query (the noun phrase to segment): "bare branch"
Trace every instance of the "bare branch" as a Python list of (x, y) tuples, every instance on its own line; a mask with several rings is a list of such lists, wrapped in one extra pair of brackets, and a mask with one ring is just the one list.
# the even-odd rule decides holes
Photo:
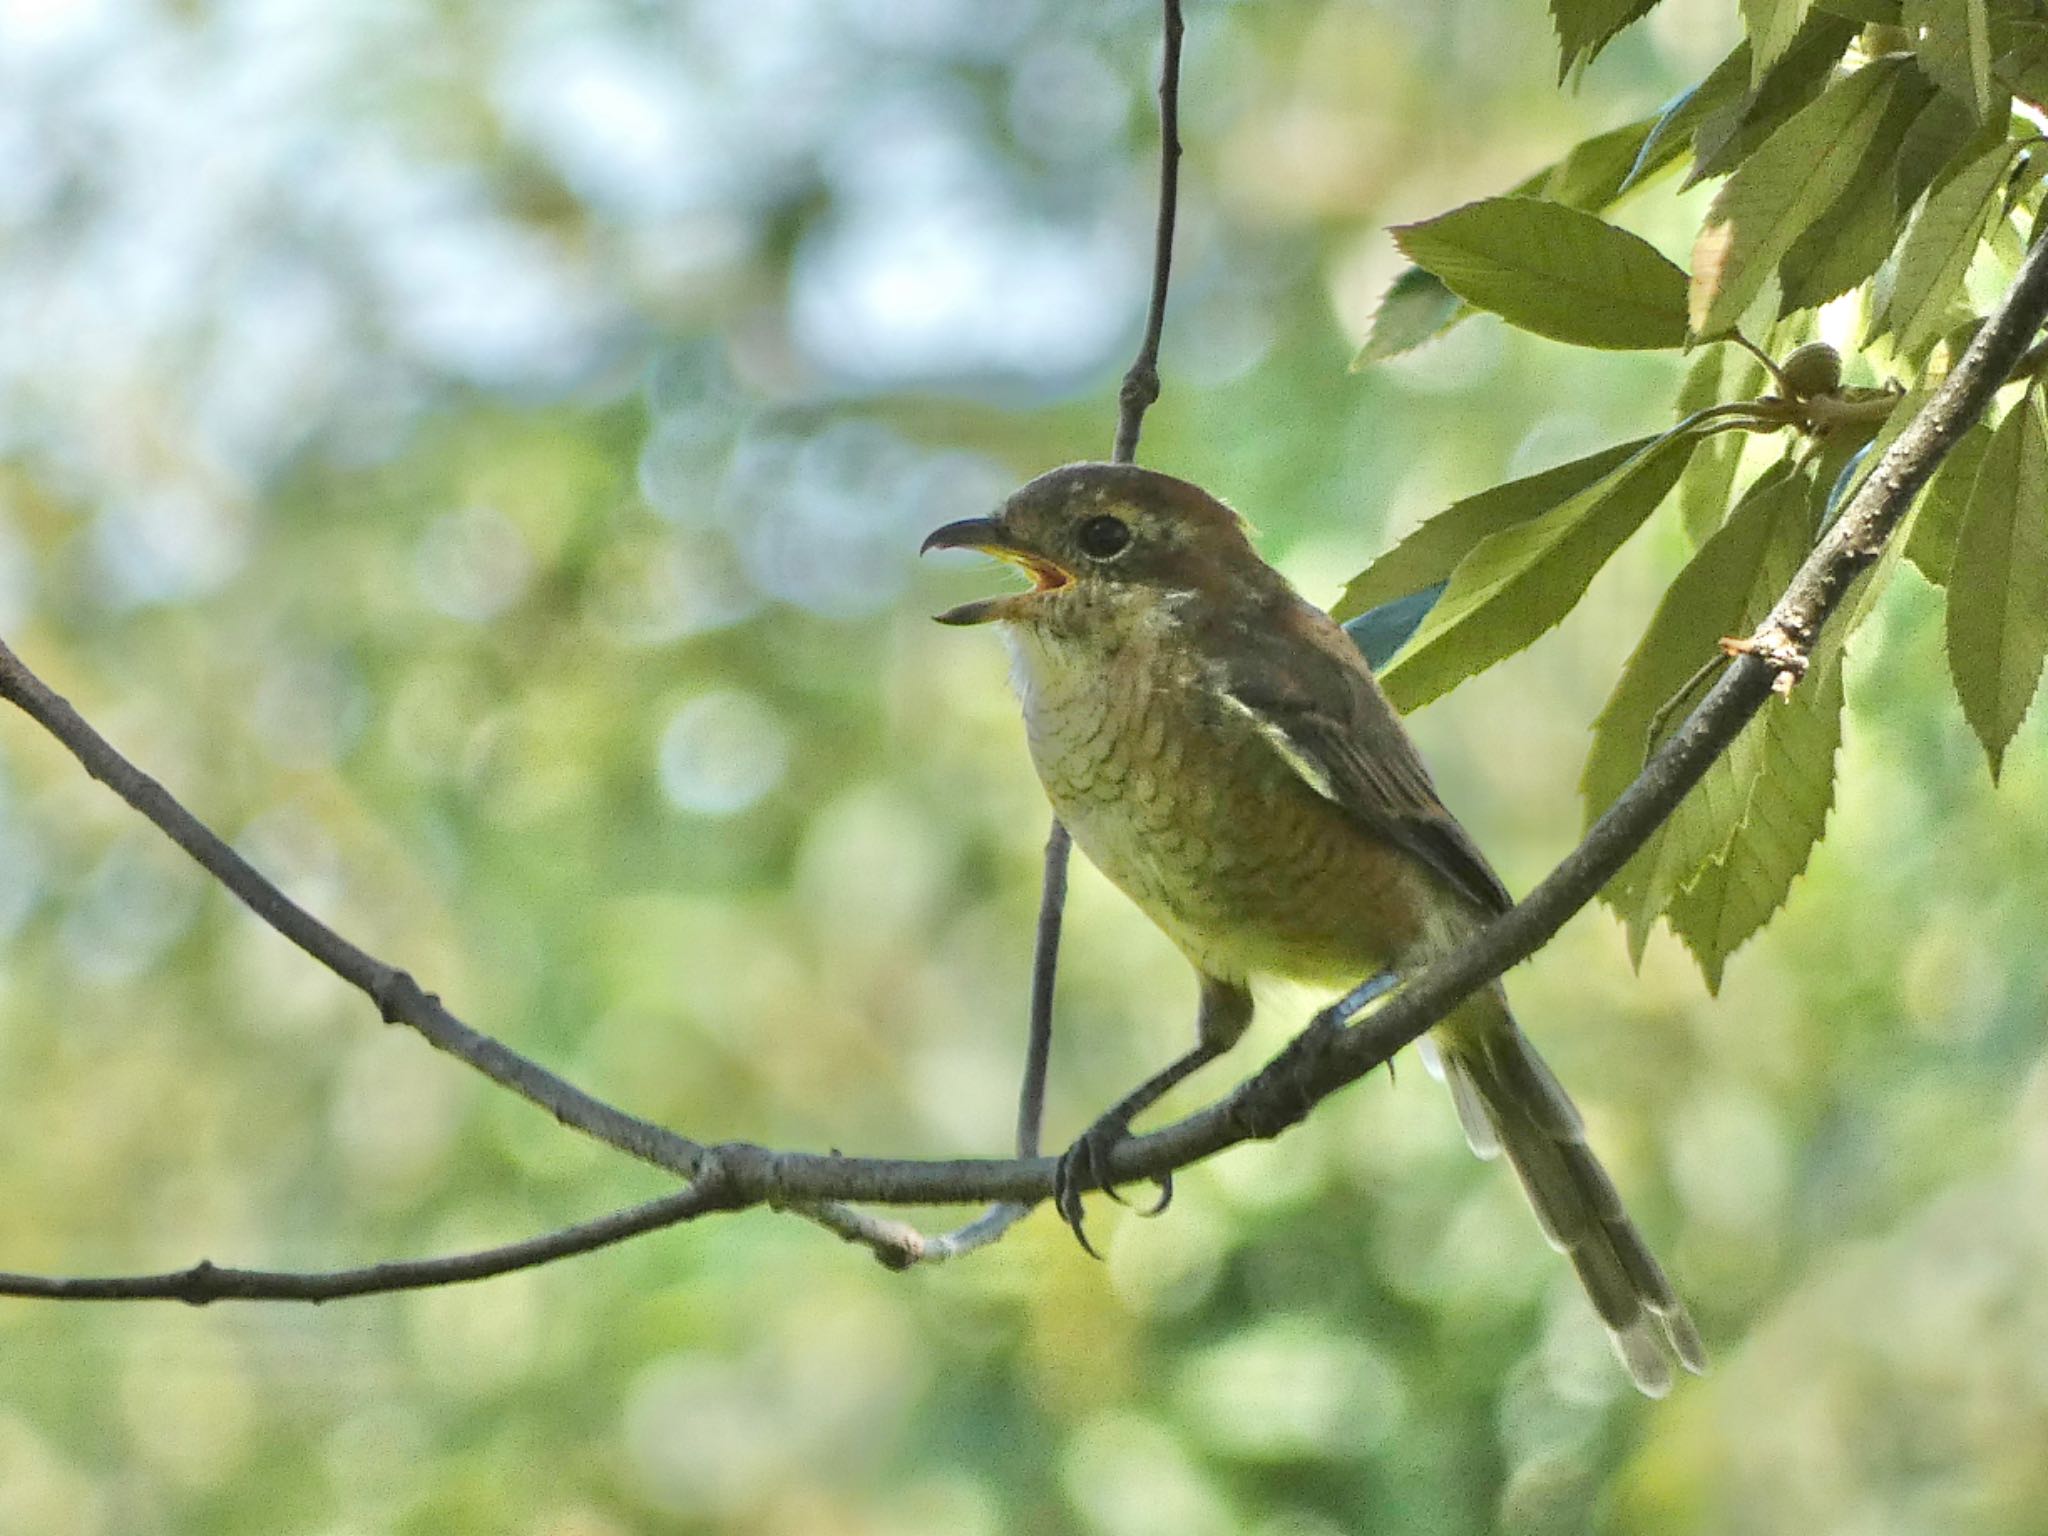
[(197, 1306), (227, 1299), (318, 1302), (476, 1281), (585, 1253), (731, 1206), (726, 1183), (718, 1177), (701, 1177), (684, 1190), (591, 1221), (498, 1247), (426, 1260), (401, 1261), (332, 1272), (283, 1272), (221, 1267), (204, 1260), (184, 1270), (148, 1275), (76, 1277), (48, 1277), (0, 1272), (0, 1295), (71, 1301), (175, 1300)]

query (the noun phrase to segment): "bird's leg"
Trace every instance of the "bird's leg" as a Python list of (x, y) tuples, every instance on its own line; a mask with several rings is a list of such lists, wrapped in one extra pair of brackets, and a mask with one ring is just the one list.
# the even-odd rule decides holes
[[(1087, 1253), (1099, 1257), (1085, 1233), (1081, 1197), (1083, 1188), (1097, 1188), (1123, 1203), (1106, 1178), (1113, 1147), (1128, 1136), (1131, 1121), (1191, 1074), (1235, 1045), (1251, 1020), (1252, 996), (1245, 987), (1204, 976), (1197, 1022), (1198, 1045), (1124, 1096), (1087, 1128), (1058, 1160), (1054, 1177), (1054, 1206)], [(1171, 1173), (1160, 1179), (1161, 1197), (1148, 1215), (1164, 1210), (1173, 1195)]]
[(1306, 1105), (1310, 1095), (1310, 1085), (1326, 1055), (1349, 1026), (1350, 1021), (1365, 1008), (1397, 987), (1403, 978), (1397, 970), (1390, 968), (1376, 973), (1335, 1002), (1315, 1014), (1306, 1028), (1289, 1047), (1290, 1074)]

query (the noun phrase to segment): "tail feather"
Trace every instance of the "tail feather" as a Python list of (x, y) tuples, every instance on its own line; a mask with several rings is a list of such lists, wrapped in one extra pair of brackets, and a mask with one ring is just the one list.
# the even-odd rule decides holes
[(1705, 1371), (1705, 1358), (1699, 1335), (1670, 1281), (1627, 1216), (1614, 1183), (1586, 1145), (1583, 1121), (1562, 1087), (1511, 1019), (1489, 1019), (1484, 1029), (1464, 1029), (1439, 1041), (1442, 1070), (1470, 1142), (1482, 1156), (1505, 1152), (1550, 1243), (1569, 1257), (1622, 1362), (1641, 1391), (1660, 1398), (1671, 1386), (1670, 1358), (1695, 1374)]

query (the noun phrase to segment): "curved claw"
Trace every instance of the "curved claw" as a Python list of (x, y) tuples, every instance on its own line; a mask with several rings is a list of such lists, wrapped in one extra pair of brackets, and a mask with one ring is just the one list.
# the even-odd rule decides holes
[(1149, 1219), (1158, 1216), (1166, 1211), (1171, 1204), (1174, 1197), (1174, 1179), (1173, 1174), (1170, 1169), (1157, 1179), (1158, 1195), (1152, 1206), (1136, 1212), (1141, 1218)]
[(1085, 1230), (1085, 1220), (1075, 1166), (1077, 1152), (1082, 1148), (1078, 1141), (1057, 1159), (1054, 1175), (1053, 1203), (1058, 1216), (1069, 1228), (1084, 1251), (1098, 1260), (1102, 1257), (1090, 1241)]
[[(1129, 1204), (1106, 1180), (1110, 1154), (1116, 1144), (1128, 1136), (1128, 1124), (1118, 1116), (1104, 1116), (1081, 1134), (1059, 1158), (1054, 1173), (1054, 1206), (1084, 1250), (1097, 1259), (1101, 1257), (1086, 1235), (1082, 1202), (1082, 1187), (1095, 1187), (1120, 1204)], [(1150, 1214), (1155, 1214), (1166, 1205), (1163, 1200)], [(1170, 1179), (1166, 1197), (1170, 1199)]]

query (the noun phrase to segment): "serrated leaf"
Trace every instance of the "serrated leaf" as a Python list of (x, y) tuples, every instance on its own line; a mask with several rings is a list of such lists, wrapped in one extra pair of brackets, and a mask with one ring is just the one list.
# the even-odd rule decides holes
[(1380, 680), (1399, 709), (1414, 709), (1530, 643), (1569, 613), (1600, 568), (1664, 498), (1682, 472), (1698, 439), (1693, 431), (1674, 431), (1657, 440), (1601, 479), (1541, 515), (1495, 533), (1477, 545), (1452, 571), (1449, 586), (1416, 636)]
[(1926, 190), (1945, 173), (1978, 135), (1979, 126), (1972, 112), (1953, 96), (1937, 90), (1929, 99), (1903, 137), (1896, 158), (1895, 206), (1902, 213), (1908, 212)]
[(1885, 57), (1832, 84), (1819, 98), (1789, 119), (1734, 172), (1715, 199), (1694, 248), (1689, 311), (1694, 331), (1703, 337), (1721, 334), (1735, 324), (1794, 242), (1842, 192), (1860, 160), (1864, 145), (1882, 122), (1905, 65), (1902, 59)]
[(1718, 993), (1726, 960), (1782, 907), (1793, 881), (1804, 872), (1833, 804), (1836, 756), (1842, 739), (1843, 683), (1839, 666), (1803, 682), (1787, 700), (1768, 700), (1750, 729), (1759, 736), (1758, 766), (1727, 845), (1675, 894), (1665, 912), (1666, 922), (1696, 958), (1711, 992)]
[(1430, 220), (1395, 228), (1395, 241), (1410, 259), (1435, 274), (1458, 296), (1524, 330), (1576, 345), (1617, 350), (1674, 348), (1685, 340), (1685, 274), (1647, 242), (1588, 213), (1532, 198), (1505, 196), (1468, 204)]
[(1733, 77), (1736, 98), (1702, 116), (1695, 138), (1695, 164), (1680, 190), (1704, 179), (1732, 171), (1787, 120), (1819, 95), (1856, 35), (1856, 26), (1837, 17), (1816, 14), (1810, 17), (1787, 52), (1751, 87), (1748, 42), (1741, 45), (1717, 66), (1700, 88), (1704, 92)]
[(2048, 650), (2048, 427), (2036, 398), (2030, 392), (2006, 415), (1987, 444), (1958, 533), (1948, 577), (1947, 646), (1951, 673), (1967, 719), (1986, 749), (1993, 779), (2000, 773), (2003, 753), (2032, 703)]
[[(1649, 732), (1661, 713), (1664, 733), (1683, 721), (1688, 706), (1672, 704), (1700, 667), (1716, 655), (1721, 638), (1749, 634), (1770, 609), (1808, 548), (1814, 481), (1783, 460), (1756, 480), (1732, 514), (1673, 581), (1595, 723), (1593, 743), (1581, 781), (1589, 826), (1638, 774), (1656, 744)], [(1632, 950), (1639, 956), (1650, 926), (1677, 889), (1726, 843), (1756, 768), (1758, 745), (1753, 732), (1745, 731), (1601, 894), (1629, 922)]]
[[(1596, 213), (1608, 208), (1655, 173), (1669, 166), (1684, 147), (1678, 139), (1657, 147), (1646, 142), (1657, 119), (1647, 118), (1581, 142), (1559, 159), (1527, 177), (1507, 195), (1531, 196)], [(1472, 311), (1433, 274), (1411, 265), (1395, 278), (1374, 313), (1367, 340), (1350, 364), (1352, 372), (1401, 354), (1441, 335)]]
[(1922, 70), (1945, 91), (1967, 104), (1980, 121), (1991, 121), (1995, 98), (1992, 86), (1990, 21), (1984, 0), (1906, 0), (1902, 8), (1902, 24), (1914, 36), (1916, 57)]
[(1626, 442), (1491, 488), (1460, 500), (1422, 524), (1350, 581), (1331, 613), (1345, 623), (1373, 608), (1445, 582), (1459, 563), (1487, 538), (1545, 513), (1607, 476), (1661, 440), (1657, 435)]
[(1791, 246), (1778, 267), (1781, 282), (1780, 315), (1818, 306), (1871, 278), (1899, 239), (1908, 211), (1897, 203), (1898, 158), (1904, 137), (1937, 93), (1913, 71), (1902, 71), (1881, 118), (1872, 129), (1845, 187)]
[(1351, 363), (1352, 371), (1406, 352), (1444, 332), (1455, 321), (1461, 302), (1435, 275), (1414, 266), (1403, 271), (1387, 289), (1373, 315), (1367, 339)]
[(1654, 8), (1659, 0), (1551, 0), (1550, 8), (1560, 45), (1560, 80), (1591, 60), (1620, 32)]
[(1932, 584), (1945, 585), (1954, 557), (1956, 542), (1970, 493), (1991, 436), (1991, 428), (1981, 421), (1954, 445), (1922, 495), (1903, 553)]
[(1742, 0), (1741, 8), (1754, 60), (1754, 71), (1758, 77), (1788, 49), (1805, 21), (1811, 0)]
[(1910, 357), (1923, 356), (1944, 331), (1950, 303), (1958, 295), (1985, 228), (1997, 209), (1997, 197), (2011, 163), (2012, 147), (2001, 141), (1960, 165), (1945, 181), (1936, 183), (1916, 212), (1900, 245), (1894, 269), (1880, 285), (1878, 315), (1867, 341), (1888, 330), (1895, 335), (1899, 352)]
[[(1726, 515), (1734, 482), (1749, 434), (1726, 430), (1701, 443), (1677, 490), (1680, 522), (1692, 547), (1700, 547)], [(1764, 386), (1763, 366), (1748, 353), (1728, 344), (1702, 347), (1681, 386), (1674, 409), (1681, 420), (1695, 412), (1724, 402), (1755, 397)]]

